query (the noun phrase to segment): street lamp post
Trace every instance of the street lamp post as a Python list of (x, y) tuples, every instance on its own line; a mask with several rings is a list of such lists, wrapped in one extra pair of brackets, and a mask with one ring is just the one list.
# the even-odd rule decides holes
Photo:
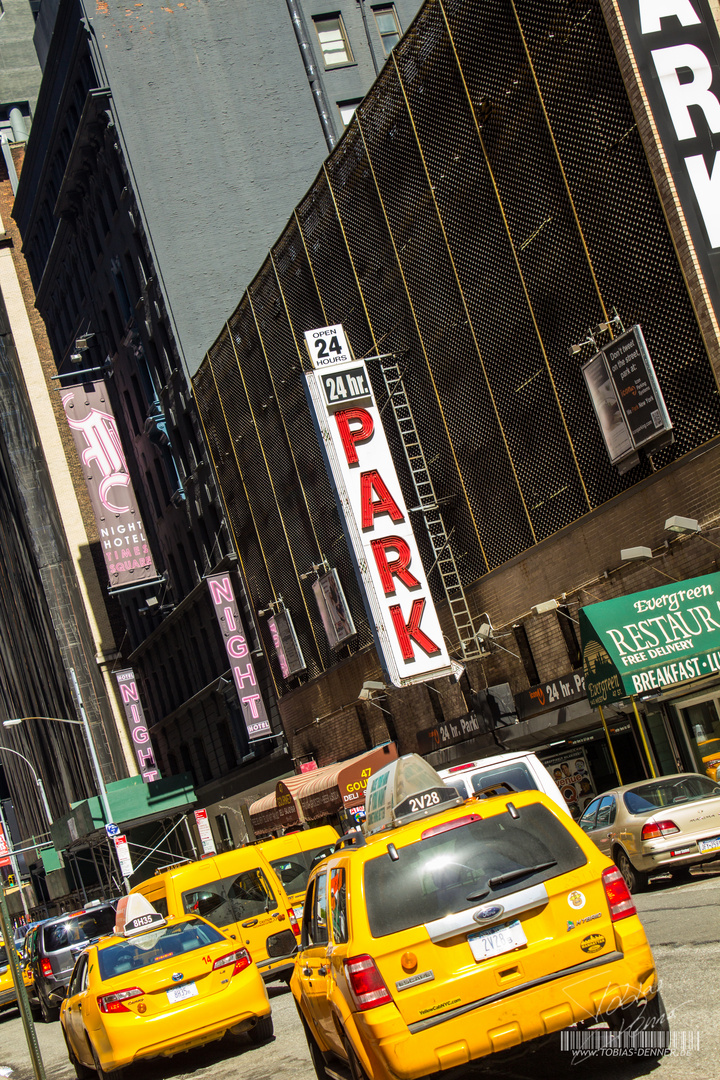
[(34, 776), (44, 810), (48, 825), (52, 826), (53, 822), (52, 814), (49, 806), (43, 783), (29, 759), (14, 749), (0, 745), (0, 752), (7, 752), (19, 757), (27, 764)]

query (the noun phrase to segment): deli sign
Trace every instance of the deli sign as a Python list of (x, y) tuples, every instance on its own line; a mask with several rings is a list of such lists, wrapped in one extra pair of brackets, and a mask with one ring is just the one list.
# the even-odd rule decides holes
[(716, 312), (720, 313), (720, 151), (717, 147), (720, 133), (720, 52), (717, 28), (707, 0), (616, 0), (630, 41), (669, 167), (678, 193), (693, 242)]
[[(353, 359), (341, 327), (325, 327), (305, 333), (314, 370), (306, 375), (306, 391), (360, 585), (377, 649), (387, 680), (398, 687), (453, 673), (390, 451), (365, 365)], [(333, 401), (328, 401), (327, 372), (330, 368), (333, 378)], [(363, 405), (354, 392), (361, 388)], [(352, 383), (342, 376), (352, 371)], [(338, 409), (338, 397), (347, 403)]]

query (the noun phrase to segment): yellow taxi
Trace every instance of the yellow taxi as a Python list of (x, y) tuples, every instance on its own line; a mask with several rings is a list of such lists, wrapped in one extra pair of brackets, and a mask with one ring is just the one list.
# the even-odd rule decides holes
[(0, 937), (0, 1010), (13, 1005), (17, 1004), (17, 996), (9, 962), (9, 956), (5, 942)]
[(300, 940), (291, 986), (319, 1080), (349, 1068), (354, 1080), (414, 1078), (445, 1070), (574, 1026), (582, 1028), (608, 1023), (607, 1038), (639, 1027), (645, 1054), (665, 1053), (668, 1028), (653, 957), (631, 897), (620, 873), (554, 801), (535, 790), (465, 800), (417, 755), (407, 755), (378, 772), (368, 784), (366, 832), (344, 836), (340, 848), (310, 875)]
[(70, 1060), (79, 1078), (94, 1069), (100, 1080), (108, 1076), (118, 1077), (123, 1066), (158, 1056), (171, 1056), (221, 1038), (229, 1033), (232, 1038), (246, 1032), (252, 1042), (260, 1043), (273, 1036), (273, 1022), (265, 985), (248, 951), (205, 920), (195, 916), (163, 917), (139, 894), (121, 899), (115, 933), (84, 949), (74, 966), (66, 998), (62, 1002), (60, 1018)]
[(236, 936), (238, 941), (247, 946), (266, 982), (280, 979), (288, 981), (292, 972), (299, 931), (293, 908), (282, 884), (259, 845), (248, 846), (193, 862), (177, 865), (161, 872), (135, 886), (130, 893), (144, 895), (155, 909), (165, 915), (196, 914), (209, 921), (224, 933)]
[(260, 843), (258, 847), (263, 853), (283, 885), (298, 921), (302, 916), (304, 899), (309, 875), (315, 865), (332, 852), (339, 839), (336, 829), (329, 825), (303, 829)]

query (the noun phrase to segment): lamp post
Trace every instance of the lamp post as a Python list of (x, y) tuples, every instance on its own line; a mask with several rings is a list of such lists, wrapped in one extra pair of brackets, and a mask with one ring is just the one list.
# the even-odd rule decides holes
[(33, 774), (38, 790), (48, 824), (51, 826), (53, 822), (52, 814), (47, 799), (42, 780), (27, 757), (9, 747), (0, 746), (0, 752), (7, 752), (19, 757), (27, 764)]
[(82, 719), (76, 720), (66, 718), (43, 716), (32, 716), (8, 719), (3, 722), (3, 726), (8, 727), (21, 724), (25, 720), (48, 720), (83, 727), (95, 776), (97, 789), (105, 818), (106, 824), (112, 823), (112, 818), (106, 789), (102, 776), (94, 742), (74, 669), (70, 668), (69, 672), (76, 703)]

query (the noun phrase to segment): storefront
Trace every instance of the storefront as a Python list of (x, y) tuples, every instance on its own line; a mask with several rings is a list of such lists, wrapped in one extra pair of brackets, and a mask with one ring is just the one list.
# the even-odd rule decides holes
[(642, 743), (656, 775), (685, 771), (705, 772), (720, 756), (720, 574), (716, 573), (609, 600), (579, 610), (586, 687), (589, 701), (600, 712), (623, 701), (633, 711)]
[(289, 828), (326, 821), (344, 830), (352, 824), (364, 807), (366, 786), (370, 776), (398, 757), (396, 743), (386, 743), (353, 758), (291, 777), (277, 783), (275, 791), (254, 802), (250, 807), (250, 819), (258, 838), (273, 833), (278, 834)]

